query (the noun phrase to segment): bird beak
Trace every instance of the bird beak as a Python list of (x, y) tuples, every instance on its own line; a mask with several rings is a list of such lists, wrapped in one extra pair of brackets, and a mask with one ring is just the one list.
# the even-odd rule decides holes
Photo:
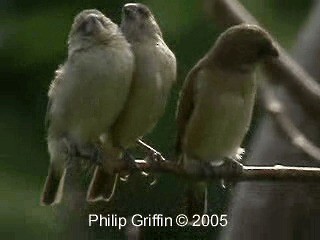
[(87, 18), (86, 21), (84, 31), (86, 34), (90, 34), (96, 29), (99, 24), (99, 20), (97, 18), (98, 16), (94, 14), (90, 14)]
[(270, 56), (275, 58), (279, 57), (279, 50), (273, 45), (272, 45), (269, 52)]
[(135, 8), (136, 8), (135, 4), (129, 4), (131, 3), (124, 5), (123, 10), (122, 10), (124, 15), (127, 17), (133, 18), (135, 14)]

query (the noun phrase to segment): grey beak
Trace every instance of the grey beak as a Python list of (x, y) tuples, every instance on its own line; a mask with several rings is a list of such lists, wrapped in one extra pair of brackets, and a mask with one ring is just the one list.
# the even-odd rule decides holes
[(86, 21), (84, 27), (84, 31), (86, 34), (90, 34), (96, 29), (98, 24), (99, 24), (99, 20), (97, 18), (98, 16), (94, 14), (90, 14), (86, 19)]

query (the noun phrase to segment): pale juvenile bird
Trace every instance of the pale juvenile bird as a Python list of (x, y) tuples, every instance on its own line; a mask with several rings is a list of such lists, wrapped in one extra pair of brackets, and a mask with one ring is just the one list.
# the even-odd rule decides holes
[(134, 57), (131, 51), (130, 46), (116, 24), (97, 10), (84, 10), (75, 17), (68, 39), (68, 57), (65, 63), (56, 71), (56, 75), (50, 86), (48, 94), (49, 99), (46, 118), (48, 129), (48, 148), (50, 156), (50, 164), (48, 174), (41, 199), (42, 205), (51, 205), (57, 203), (61, 200), (67, 161), (74, 148), (80, 150), (94, 148), (100, 141), (101, 135), (104, 135), (104, 139), (108, 139), (111, 125), (115, 122), (125, 103), (130, 87), (134, 65)]
[[(161, 31), (152, 13), (147, 6), (137, 3), (127, 3), (122, 10), (122, 16), (121, 29), (126, 38), (131, 45), (135, 58), (135, 68), (131, 87), (127, 102), (124, 108), (112, 129), (112, 137), (114, 145), (118, 150), (118, 158), (122, 158), (120, 149), (126, 149), (131, 147), (135, 144), (137, 139), (150, 132), (164, 112), (167, 100), (169, 96), (171, 88), (176, 78), (176, 60), (174, 55), (164, 42)], [(93, 201), (100, 198), (101, 195), (105, 194), (103, 188), (99, 187), (101, 185), (100, 174), (97, 169), (96, 174), (96, 179), (91, 183), (88, 195), (88, 200)]]
[[(180, 97), (177, 113), (178, 135), (176, 148), (179, 159), (187, 171), (191, 173), (198, 171), (201, 162), (208, 162), (212, 165), (220, 166), (225, 158), (236, 159), (241, 143), (249, 128), (256, 94), (256, 83), (255, 70), (258, 63), (265, 59), (278, 57), (278, 53), (268, 33), (258, 26), (243, 24), (228, 29), (219, 37), (212, 48), (192, 69), (187, 76)], [(198, 214), (203, 214), (206, 210), (207, 205), (206, 200), (207, 190), (206, 183), (196, 182), (188, 186), (187, 193), (187, 211), (189, 215)]]

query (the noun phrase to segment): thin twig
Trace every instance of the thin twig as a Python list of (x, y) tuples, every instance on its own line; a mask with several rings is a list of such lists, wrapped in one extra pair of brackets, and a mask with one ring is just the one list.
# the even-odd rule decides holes
[(155, 149), (140, 139), (137, 139), (136, 142), (138, 145), (139, 146), (141, 146), (145, 151), (146, 152), (150, 155), (151, 155), (159, 161), (159, 160), (163, 161), (165, 160), (161, 153), (159, 152)]
[(285, 109), (282, 104), (273, 93), (269, 86), (261, 81), (260, 84), (260, 91), (262, 95), (261, 98), (263, 102), (263, 105), (268, 113), (270, 113), (280, 128), (289, 138), (294, 146), (298, 148), (308, 155), (312, 158), (320, 162), (320, 149), (314, 144), (299, 130), (288, 116), (285, 111)]
[(252, 181), (256, 180), (269, 181), (299, 181), (304, 182), (311, 181), (320, 181), (320, 168), (304, 167), (292, 167), (279, 165), (271, 166), (249, 166), (239, 165), (231, 162), (227, 162), (219, 167), (204, 163), (206, 171), (191, 175), (175, 163), (168, 161), (154, 163), (150, 163), (143, 160), (136, 160), (136, 169), (140, 171), (152, 172), (171, 173), (175, 174), (177, 176), (199, 179), (209, 180), (207, 181), (222, 179), (229, 181)]
[[(315, 116), (320, 113), (320, 85), (291, 58), (278, 42), (273, 39), (279, 50), (280, 55), (278, 59), (267, 61), (264, 67), (265, 72), (269, 77), (270, 82), (275, 80), (279, 81), (289, 89), (297, 99), (302, 106), (312, 114)], [(258, 21), (246, 10), (244, 6), (236, 0), (206, 0), (207, 5), (206, 7), (208, 14), (214, 18), (216, 23), (218, 23), (221, 27), (226, 28), (236, 24), (247, 23), (255, 24), (259, 25)]]
[(267, 181), (288, 181), (311, 182), (320, 182), (320, 168), (308, 167), (291, 167), (279, 165), (269, 167), (263, 166), (244, 166), (243, 172), (239, 178), (239, 182), (240, 181), (262, 180)]
[[(201, 168), (202, 170), (191, 174), (175, 162), (167, 160), (161, 161), (147, 161), (143, 159), (138, 159), (133, 162), (135, 163), (123, 161), (123, 164), (116, 169), (115, 172), (119, 172), (123, 171), (133, 173), (137, 172), (166, 173), (172, 174), (178, 177), (191, 178), (199, 180), (213, 181), (223, 179), (227, 181), (237, 182), (244, 181), (253, 181), (257, 180), (264, 181), (288, 181), (311, 182), (320, 181), (320, 168), (304, 167), (292, 167), (279, 165), (271, 166), (245, 166), (236, 162), (226, 160), (225, 163), (219, 166), (213, 166), (208, 162), (201, 163)], [(77, 155), (78, 158), (91, 160), (86, 157), (88, 156)]]

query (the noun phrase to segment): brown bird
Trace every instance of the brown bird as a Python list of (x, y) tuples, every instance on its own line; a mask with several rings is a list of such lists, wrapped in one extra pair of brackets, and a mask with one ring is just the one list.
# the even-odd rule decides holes
[[(277, 57), (278, 53), (268, 33), (259, 26), (243, 24), (228, 29), (222, 33), (208, 53), (194, 66), (187, 76), (181, 93), (177, 111), (178, 134), (176, 147), (177, 155), (186, 170), (191, 173), (195, 173), (201, 169), (201, 162), (208, 162), (212, 165), (220, 166), (225, 158), (236, 159), (241, 150), (241, 144), (250, 126), (256, 91), (256, 81), (255, 70), (258, 63), (265, 59)], [(207, 187), (205, 182), (195, 182), (188, 185), (187, 192), (187, 212), (189, 216), (196, 214), (203, 214), (207, 207)]]
[(134, 62), (134, 57), (131, 51), (130, 46), (116, 24), (97, 10), (84, 10), (76, 16), (69, 35), (68, 46), (68, 57), (65, 63), (56, 71), (56, 75), (50, 86), (48, 94), (49, 99), (46, 118), (48, 129), (48, 148), (50, 156), (50, 165), (41, 200), (42, 205), (51, 205), (60, 202), (62, 195), (67, 161), (75, 148), (82, 150), (91, 148), (100, 142), (101, 136), (108, 139), (111, 126), (115, 122), (124, 106), (131, 84)]

